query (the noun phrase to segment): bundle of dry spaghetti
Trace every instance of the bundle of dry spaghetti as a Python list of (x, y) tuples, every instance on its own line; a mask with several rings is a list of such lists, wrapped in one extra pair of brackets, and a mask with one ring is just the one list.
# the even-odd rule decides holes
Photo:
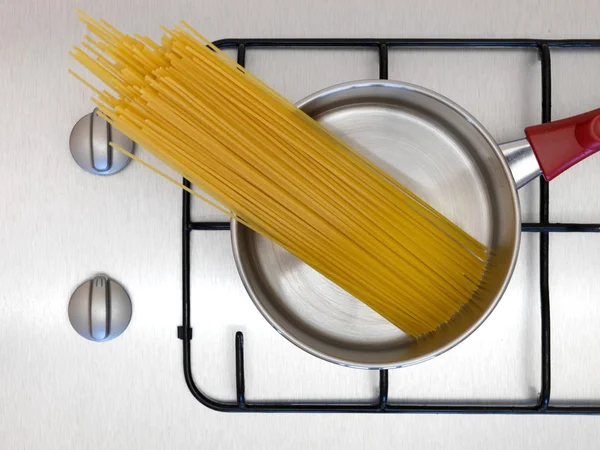
[(80, 17), (95, 38), (89, 36), (70, 54), (101, 80), (111, 91), (99, 90), (78, 77), (94, 90), (99, 110), (111, 123), (223, 205), (230, 216), (279, 244), (409, 334), (418, 336), (431, 332), (449, 320), (471, 299), (481, 283), (487, 259), (485, 247), (247, 71), (187, 25), (166, 29), (160, 45), (146, 37), (123, 34), (104, 21), (98, 22), (80, 12)]

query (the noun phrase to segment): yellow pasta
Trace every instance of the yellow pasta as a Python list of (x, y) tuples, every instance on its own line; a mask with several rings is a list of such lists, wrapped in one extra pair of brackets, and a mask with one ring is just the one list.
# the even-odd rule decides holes
[(71, 55), (102, 81), (110, 90), (99, 90), (75, 75), (94, 91), (99, 110), (107, 120), (223, 205), (227, 214), (282, 246), (407, 333), (416, 337), (432, 332), (446, 322), (471, 300), (479, 288), (486, 269), (487, 248), (448, 220), (387, 174), (240, 66), (186, 24), (166, 30), (160, 45), (146, 37), (123, 34), (104, 21), (97, 21), (80, 12), (80, 17), (94, 38), (87, 36), (80, 47), (74, 47)]

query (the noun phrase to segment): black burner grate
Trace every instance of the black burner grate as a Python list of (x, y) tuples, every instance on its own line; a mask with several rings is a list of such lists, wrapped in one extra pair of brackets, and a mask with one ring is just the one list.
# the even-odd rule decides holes
[[(380, 370), (378, 399), (371, 402), (316, 402), (308, 401), (246, 402), (245, 396), (244, 349), (243, 335), (239, 330), (235, 335), (236, 373), (236, 402), (223, 402), (214, 400), (201, 391), (194, 381), (191, 366), (191, 351), (192, 329), (190, 325), (190, 235), (192, 231), (207, 231), (230, 230), (229, 222), (192, 222), (190, 213), (191, 195), (183, 191), (182, 268), (183, 288), (182, 303), (183, 309), (182, 326), (178, 327), (178, 336), (183, 342), (183, 366), (186, 383), (196, 399), (204, 405), (212, 409), (225, 412), (317, 412), (412, 413), (451, 413), (600, 414), (600, 405), (550, 406), (551, 383), (550, 306), (548, 278), (549, 232), (600, 232), (600, 224), (560, 223), (549, 223), (549, 191), (547, 182), (540, 177), (540, 218), (538, 223), (522, 223), (522, 231), (539, 233), (540, 243), (541, 347), (541, 390), (536, 406), (501, 406), (492, 404), (470, 405), (457, 403), (446, 405), (432, 404), (396, 403), (388, 402), (388, 370)], [(214, 42), (220, 48), (237, 48), (237, 62), (244, 66), (247, 48), (264, 47), (293, 49), (302, 48), (373, 48), (379, 51), (379, 78), (388, 79), (388, 49), (393, 48), (447, 48), (454, 49), (477, 48), (536, 48), (540, 55), (542, 100), (541, 110), (543, 122), (549, 122), (551, 118), (551, 49), (559, 47), (569, 49), (593, 48), (600, 49), (600, 39), (588, 40), (486, 39), (227, 39)], [(184, 184), (190, 188), (190, 183), (184, 179)]]

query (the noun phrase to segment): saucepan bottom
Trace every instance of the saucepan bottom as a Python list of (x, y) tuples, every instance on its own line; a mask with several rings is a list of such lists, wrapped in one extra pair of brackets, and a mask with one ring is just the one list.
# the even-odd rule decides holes
[(492, 254), (486, 277), (486, 288), (478, 291), (476, 308), (471, 308), (427, 338), (415, 340), (281, 247), (237, 222), (232, 221), (232, 240), (236, 264), (248, 293), (265, 318), (285, 337), (313, 355), (335, 363), (362, 368), (391, 368), (417, 363), (438, 355), (462, 341), (484, 321), (502, 296), (514, 268), (520, 239), (520, 212), (516, 187), (508, 165), (499, 147), (484, 128), (464, 110), (444, 97), (420, 87), (394, 82), (370, 81), (340, 85), (315, 94), (301, 101), (298, 106), (361, 152), (462, 228), (488, 246)]

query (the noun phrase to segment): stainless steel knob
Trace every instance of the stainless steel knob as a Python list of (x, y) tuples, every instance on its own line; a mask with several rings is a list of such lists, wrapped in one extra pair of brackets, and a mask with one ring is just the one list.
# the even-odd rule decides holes
[(117, 144), (126, 150), (133, 153), (135, 149), (134, 142), (99, 116), (96, 109), (92, 112), (80, 119), (73, 128), (69, 140), (70, 151), (74, 159), (80, 167), (90, 173), (98, 175), (110, 175), (120, 171), (129, 163), (131, 159), (109, 145), (111, 141)]
[(71, 297), (68, 308), (68, 314), (72, 326), (80, 335), (89, 340), (102, 342), (111, 340), (122, 334), (129, 324), (132, 314), (132, 307), (130, 299), (124, 288), (115, 281), (105, 276), (101, 275), (85, 282), (77, 288)]

